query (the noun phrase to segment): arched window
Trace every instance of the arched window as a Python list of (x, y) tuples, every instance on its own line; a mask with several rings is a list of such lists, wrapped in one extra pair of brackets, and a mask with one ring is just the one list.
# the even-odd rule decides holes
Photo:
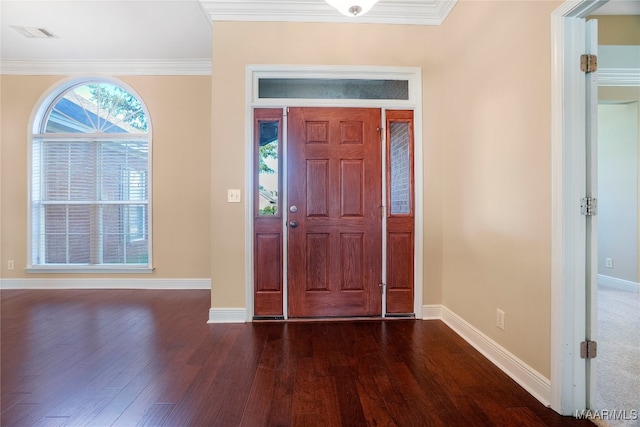
[(85, 80), (64, 84), (40, 106), (33, 125), (31, 157), (31, 265), (32, 269), (90, 270), (107, 269), (147, 269), (151, 266), (150, 200), (150, 122), (144, 106), (138, 97), (117, 83), (104, 80)]

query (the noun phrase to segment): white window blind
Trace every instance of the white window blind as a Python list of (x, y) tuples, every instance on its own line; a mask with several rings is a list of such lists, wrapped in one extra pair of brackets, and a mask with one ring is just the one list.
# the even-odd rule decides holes
[(151, 242), (149, 228), (150, 163), (148, 122), (142, 105), (136, 97), (121, 87), (106, 82), (90, 82), (69, 88), (58, 96), (47, 108), (42, 121), (39, 133), (33, 135), (31, 204), (32, 266), (136, 266), (149, 267)]

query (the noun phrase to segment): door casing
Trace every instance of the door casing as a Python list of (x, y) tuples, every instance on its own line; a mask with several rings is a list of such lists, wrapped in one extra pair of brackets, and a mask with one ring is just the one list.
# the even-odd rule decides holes
[[(414, 133), (415, 225), (414, 262), (414, 312), (416, 318), (422, 318), (423, 308), (422, 300), (423, 290), (423, 247), (422, 240), (419, 236), (423, 236), (423, 195), (422, 136), (422, 84), (421, 69), (416, 67), (320, 66), (262, 66), (255, 65), (247, 67), (246, 74), (245, 153), (253, 153), (253, 108), (320, 107), (351, 107), (380, 108), (383, 112), (382, 124), (384, 121), (384, 110), (389, 109), (397, 109), (414, 110)], [(409, 100), (343, 100), (311, 99), (258, 99), (258, 80), (265, 77), (274, 78), (344, 78), (369, 80), (374, 79), (409, 80)], [(245, 197), (245, 321), (252, 322), (254, 308), (253, 299), (254, 273), (253, 219), (254, 209), (251, 197)], [(252, 155), (246, 155), (245, 160), (245, 194), (250, 196), (253, 192), (254, 172)], [(286, 319), (287, 308), (286, 303), (288, 297), (285, 274), (284, 293), (285, 306), (283, 310)], [(285, 132), (283, 147), (284, 155), (283, 161), (286, 165), (287, 137)], [(288, 206), (286, 191), (281, 200), (282, 206)], [(287, 177), (285, 168), (282, 179), (286, 183)], [(283, 128), (287, 128), (286, 109)], [(283, 253), (285, 272), (287, 255)], [(287, 244), (282, 245), (286, 250)]]
[(586, 42), (585, 18), (608, 0), (568, 0), (551, 13), (551, 63), (552, 67), (551, 84), (552, 213), (551, 232), (551, 349), (550, 402), (552, 409), (561, 414), (570, 416), (587, 407), (587, 378), (585, 361), (579, 357), (579, 344), (587, 335), (586, 255), (586, 221), (584, 216), (580, 215), (579, 200), (585, 196), (587, 175), (585, 154), (586, 126), (586, 98), (585, 75), (579, 70), (579, 56), (585, 52)]

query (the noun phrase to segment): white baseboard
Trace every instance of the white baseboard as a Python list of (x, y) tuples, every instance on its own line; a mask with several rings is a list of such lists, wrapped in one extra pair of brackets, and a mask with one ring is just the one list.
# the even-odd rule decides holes
[(246, 322), (246, 312), (245, 308), (210, 308), (209, 313), (209, 319), (207, 323), (242, 323)]
[(442, 315), (443, 305), (424, 305), (422, 312), (422, 320), (442, 320)]
[(182, 279), (178, 278), (174, 279), (156, 279), (146, 278), (142, 279), (134, 278), (87, 278), (83, 279), (75, 278), (30, 278), (28, 279), (0, 279), (0, 289), (112, 289), (169, 289), (173, 290), (186, 289), (211, 289), (211, 279)]
[[(424, 319), (437, 319), (441, 320), (511, 378), (545, 406), (549, 406), (551, 399), (551, 381), (512, 354), (507, 350), (456, 314), (444, 306), (433, 305), (424, 307), (424, 313), (429, 313), (434, 317), (427, 318), (426, 314)], [(438, 310), (441, 316), (437, 318)]]
[(604, 286), (610, 287), (618, 290), (635, 293), (640, 293), (640, 284), (635, 282), (630, 281), (609, 276), (598, 274), (597, 279), (599, 285)]

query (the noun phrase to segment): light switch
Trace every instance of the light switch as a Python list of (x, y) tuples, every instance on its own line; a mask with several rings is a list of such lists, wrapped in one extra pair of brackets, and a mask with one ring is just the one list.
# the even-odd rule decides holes
[(228, 202), (233, 203), (237, 203), (241, 202), (241, 190), (237, 189), (228, 189)]

